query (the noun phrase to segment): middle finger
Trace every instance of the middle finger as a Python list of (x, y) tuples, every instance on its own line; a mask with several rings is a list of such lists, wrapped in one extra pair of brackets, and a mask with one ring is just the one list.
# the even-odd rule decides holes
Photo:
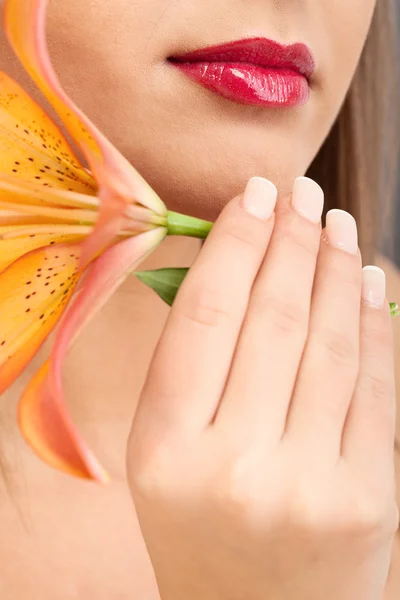
[(307, 335), (312, 291), (321, 233), (321, 219), (324, 201), (323, 191), (317, 183), (305, 176), (295, 180), (291, 204), (283, 207), (281, 213), (276, 215), (275, 227), (267, 253), (254, 285), (227, 386), (216, 419), (216, 424), (243, 435), (245, 429), (252, 438), (256, 435), (273, 443), (280, 439), (284, 430), (287, 412)]

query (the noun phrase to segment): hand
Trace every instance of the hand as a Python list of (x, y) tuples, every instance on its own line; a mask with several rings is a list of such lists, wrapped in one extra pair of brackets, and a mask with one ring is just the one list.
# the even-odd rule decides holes
[[(388, 572), (392, 543), (399, 517), (395, 499), (394, 462), (395, 393), (392, 328), (388, 302), (383, 289), (384, 308), (371, 307), (360, 301), (362, 290), (368, 296), (368, 279), (382, 277), (383, 272), (363, 270), (354, 219), (343, 211), (330, 212), (321, 237), (322, 190), (311, 179), (298, 178), (291, 198), (283, 198), (270, 218), (278, 193), (272, 184), (258, 178), (250, 180), (244, 195), (231, 201), (224, 209), (178, 293), (151, 364), (135, 418), (128, 449), (128, 467), (130, 484), (140, 523), (163, 600), (381, 600)], [(312, 222), (294, 209), (294, 204), (311, 213)]]

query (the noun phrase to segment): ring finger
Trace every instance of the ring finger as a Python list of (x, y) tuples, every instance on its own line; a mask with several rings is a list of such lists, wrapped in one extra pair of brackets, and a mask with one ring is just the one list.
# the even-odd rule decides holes
[(301, 364), (288, 416), (285, 439), (290, 440), (310, 454), (320, 457), (323, 452), (336, 459), (340, 454), (343, 427), (355, 387), (359, 366), (360, 313), (362, 278), (362, 261), (358, 246), (357, 226), (353, 217), (347, 212), (340, 210), (332, 210), (327, 213), (326, 237), (323, 235), (317, 267), (313, 297), (309, 334)]

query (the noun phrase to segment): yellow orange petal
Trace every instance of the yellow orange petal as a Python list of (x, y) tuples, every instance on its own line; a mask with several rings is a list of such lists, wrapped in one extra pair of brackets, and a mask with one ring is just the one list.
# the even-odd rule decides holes
[(88, 194), (94, 194), (96, 190), (96, 185), (92, 176), (82, 167), (67, 141), (59, 129), (40, 106), (14, 81), (6, 73), (0, 72), (0, 174), (9, 174), (33, 182), (38, 186), (60, 188)]
[[(2, 239), (2, 235), (14, 233), (21, 229), (26, 230), (26, 226), (10, 226), (4, 227), (0, 226), (0, 273), (21, 257), (33, 250), (58, 243), (75, 243), (84, 239), (85, 235), (74, 233), (70, 235), (64, 232), (67, 227), (64, 227), (62, 234), (53, 230), (57, 229), (53, 225), (50, 232), (45, 234), (35, 233), (12, 239)], [(1, 289), (0, 291), (0, 299), (1, 297)]]
[(47, 361), (37, 373), (24, 393), (19, 404), (19, 424), (25, 438), (38, 455), (49, 465), (68, 474), (83, 478), (92, 479), (104, 483), (109, 482), (109, 477), (105, 470), (101, 467), (88, 448), (81, 442), (78, 434), (70, 418), (63, 405), (56, 401), (48, 386), (49, 361)]
[(0, 274), (0, 394), (7, 389), (30, 361), (56, 324), (75, 288), (77, 281), (77, 270), (82, 244), (56, 244), (31, 251), (12, 264)]
[(47, 0), (5, 0), (4, 17), (5, 28), (9, 41), (24, 67), (58, 113), (64, 124), (87, 158), (90, 168), (99, 186), (99, 197), (102, 202), (99, 219), (93, 233), (88, 239), (85, 245), (83, 262), (87, 262), (110, 242), (120, 227), (122, 214), (127, 203), (138, 203), (161, 215), (165, 215), (167, 210), (160, 198), (141, 176), (73, 102), (64, 91), (53, 69), (48, 52), (45, 34)]
[(107, 476), (83, 442), (74, 428), (64, 407), (62, 383), (62, 365), (69, 348), (89, 320), (105, 303), (118, 287), (143, 259), (159, 245), (166, 235), (165, 228), (159, 228), (121, 242), (111, 247), (96, 260), (88, 270), (84, 284), (76, 299), (68, 309), (57, 332), (50, 362), (45, 365), (30, 383), (20, 402), (20, 426), (25, 438), (36, 453), (49, 464), (69, 474), (105, 482)]

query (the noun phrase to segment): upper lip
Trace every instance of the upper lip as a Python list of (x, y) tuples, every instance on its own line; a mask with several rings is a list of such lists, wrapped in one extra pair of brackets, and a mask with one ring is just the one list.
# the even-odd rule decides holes
[(287, 45), (283, 45), (275, 41), (259, 37), (252, 37), (196, 50), (182, 55), (171, 57), (171, 60), (178, 62), (196, 62), (200, 61), (219, 62), (238, 62), (267, 67), (281, 69), (285, 68), (292, 70), (301, 74), (309, 80), (314, 72), (315, 66), (315, 60), (309, 48), (304, 43), (296, 43)]

